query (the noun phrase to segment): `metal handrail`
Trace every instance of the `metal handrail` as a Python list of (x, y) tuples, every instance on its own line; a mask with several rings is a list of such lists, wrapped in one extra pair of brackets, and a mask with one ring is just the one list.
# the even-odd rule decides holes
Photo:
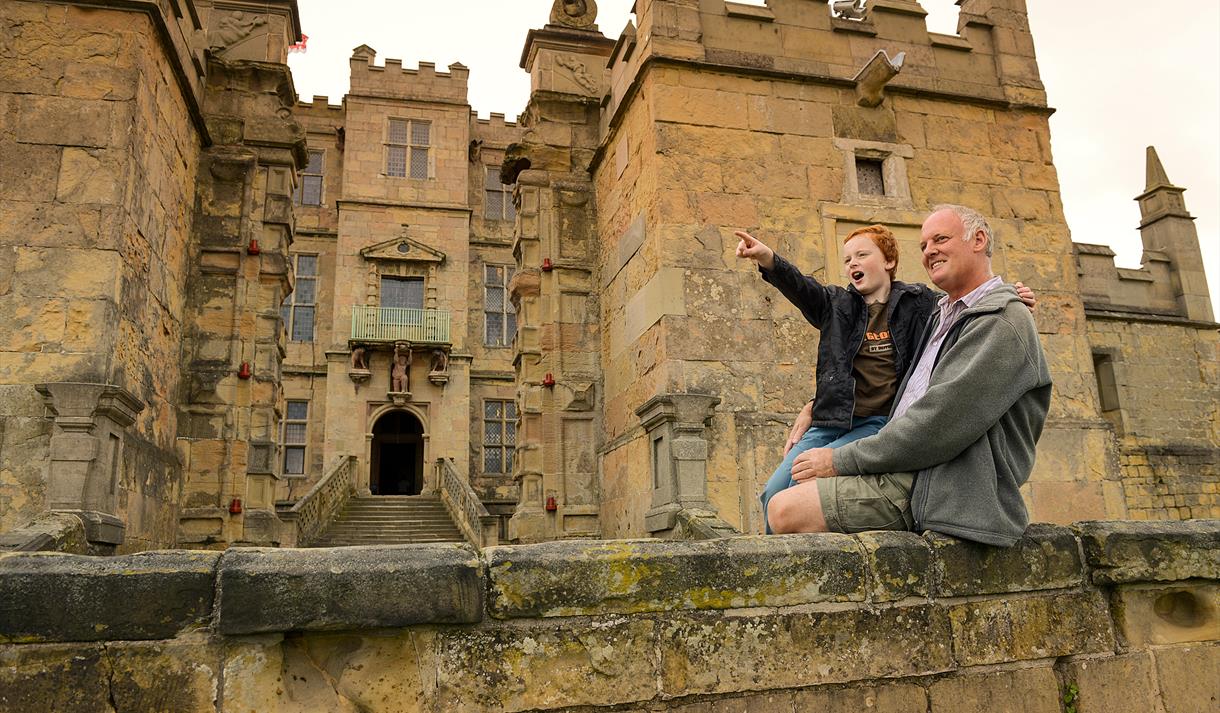
[(357, 305), (352, 307), (352, 319), (351, 340), (378, 342), (406, 341), (414, 343), (450, 344), (450, 313), (446, 310), (367, 306)]
[(437, 460), (438, 479), (440, 486), (442, 501), (468, 542), (480, 548), (498, 545), (498, 518), (488, 512), (467, 480), (463, 479), (457, 471), (451, 460), (442, 458)]
[(295, 531), (294, 546), (308, 546), (343, 508), (356, 490), (355, 476), (358, 470), (356, 456), (342, 456), (323, 477), (299, 500), (288, 509), (280, 513), (280, 518), (292, 525)]

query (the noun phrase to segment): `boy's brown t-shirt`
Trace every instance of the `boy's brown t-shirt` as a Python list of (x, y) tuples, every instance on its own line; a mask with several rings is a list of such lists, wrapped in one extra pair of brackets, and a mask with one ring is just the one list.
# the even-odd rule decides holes
[(855, 410), (853, 415), (857, 417), (888, 415), (896, 392), (897, 380), (895, 369), (893, 340), (888, 326), (885, 303), (868, 304), (869, 317), (864, 339), (853, 363), (853, 374), (855, 378)]

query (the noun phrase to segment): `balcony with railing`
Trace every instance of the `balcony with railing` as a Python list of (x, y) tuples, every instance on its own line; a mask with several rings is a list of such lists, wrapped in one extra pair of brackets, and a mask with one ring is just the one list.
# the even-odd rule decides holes
[(391, 307), (361, 306), (352, 306), (352, 319), (351, 340), (362, 342), (388, 342), (405, 341), (414, 344), (450, 344), (450, 313), (446, 310)]

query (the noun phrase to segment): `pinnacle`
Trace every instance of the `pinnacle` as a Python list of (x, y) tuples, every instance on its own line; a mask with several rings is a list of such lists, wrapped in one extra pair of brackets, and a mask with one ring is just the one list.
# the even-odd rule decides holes
[(1169, 180), (1154, 146), (1147, 146), (1146, 173), (1146, 183), (1145, 192), (1150, 191), (1157, 187), (1174, 185)]

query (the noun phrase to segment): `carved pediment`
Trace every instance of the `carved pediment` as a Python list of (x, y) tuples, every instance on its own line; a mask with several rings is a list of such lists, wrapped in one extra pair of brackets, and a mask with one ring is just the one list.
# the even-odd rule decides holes
[(360, 251), (361, 256), (367, 260), (430, 263), (442, 264), (446, 258), (445, 254), (428, 246), (406, 237), (399, 237), (366, 247)]

